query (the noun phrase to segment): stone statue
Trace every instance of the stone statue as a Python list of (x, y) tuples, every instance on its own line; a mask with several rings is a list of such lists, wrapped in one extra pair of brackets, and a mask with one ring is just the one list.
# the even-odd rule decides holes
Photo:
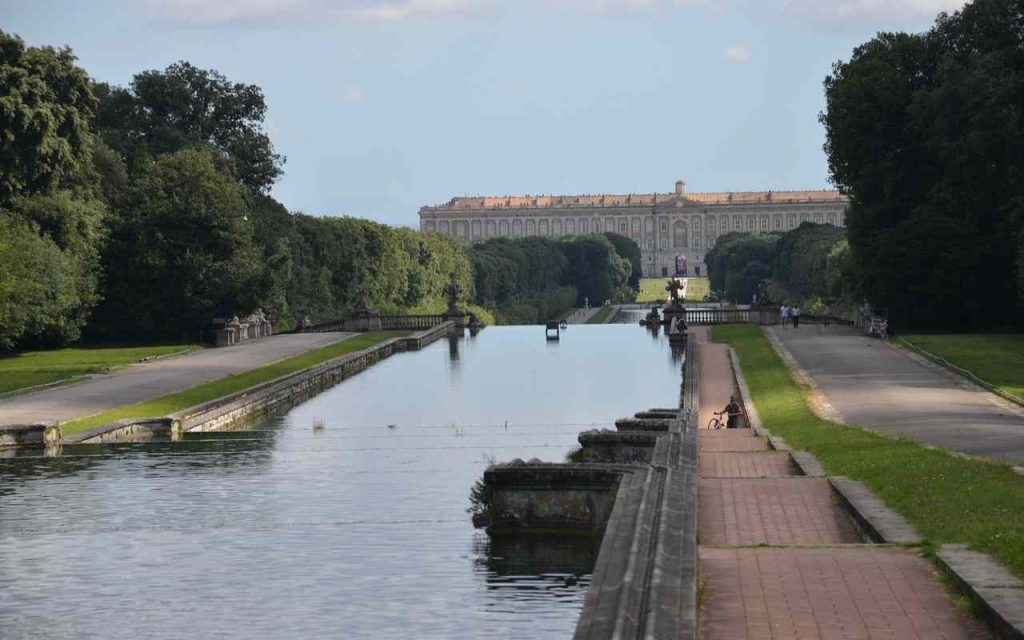
[(683, 288), (683, 287), (676, 278), (671, 278), (666, 288), (666, 289), (670, 294), (672, 304), (676, 306), (680, 304), (680, 298), (679, 293)]
[(461, 312), (458, 308), (458, 297), (461, 291), (461, 290), (454, 278), (445, 288), (444, 291), (447, 297), (448, 303), (448, 313), (456, 314)]

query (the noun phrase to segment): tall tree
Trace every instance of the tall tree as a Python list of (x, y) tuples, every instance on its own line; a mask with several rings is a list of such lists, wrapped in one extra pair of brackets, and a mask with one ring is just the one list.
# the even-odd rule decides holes
[(150, 171), (135, 177), (129, 188), (121, 218), (115, 223), (106, 262), (106, 298), (97, 310), (100, 319), (95, 328), (102, 338), (157, 340), (199, 337), (215, 316), (228, 316), (253, 309), (264, 295), (261, 286), (263, 273), (242, 188), (231, 176), (219, 153), (197, 150), (184, 150), (157, 158)]
[(262, 90), (254, 84), (233, 83), (216, 71), (201, 69), (183, 61), (171, 65), (162, 71), (152, 70), (136, 74), (129, 89), (105, 86), (96, 89), (102, 99), (96, 124), (108, 143), (128, 158), (141, 150), (152, 154), (169, 153), (197, 144), (206, 144), (227, 153), (239, 180), (256, 192), (266, 192), (281, 173), (285, 159), (274, 151), (271, 141), (263, 131), (266, 107)]
[(822, 115), (832, 179), (852, 200), (848, 216), (850, 253), (870, 302), (890, 309), (897, 326), (969, 329), (1002, 326), (1020, 321), (1024, 286), (1020, 271), (1024, 212), (1024, 112), (1024, 0), (975, 0), (953, 15), (941, 14), (932, 30), (923, 35), (883, 34), (856, 49), (850, 61), (837, 63), (825, 83), (827, 109)]
[(91, 81), (86, 73), (75, 65), (75, 57), (69, 48), (27, 47), (20, 38), (0, 31), (0, 206), (19, 195), (46, 194), (88, 168), (90, 153), (89, 121), (93, 114), (96, 101), (91, 90)]

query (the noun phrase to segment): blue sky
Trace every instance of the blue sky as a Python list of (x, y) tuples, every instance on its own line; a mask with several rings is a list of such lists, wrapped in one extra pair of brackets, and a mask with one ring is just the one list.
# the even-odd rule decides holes
[(419, 205), (440, 203), (455, 195), (668, 192), (679, 177), (694, 191), (822, 188), (828, 186), (822, 129), (816, 118), (823, 106), (822, 82), (834, 62), (880, 30), (927, 30), (938, 11), (959, 9), (964, 0), (90, 0), (0, 0), (0, 28), (20, 35), (30, 44), (70, 45), (94, 79), (126, 85), (135, 73), (183, 60), (262, 87), (269, 105), (267, 131), (288, 162), (273, 194), (291, 210), (324, 215), (356, 215), (394, 224), (416, 225)]

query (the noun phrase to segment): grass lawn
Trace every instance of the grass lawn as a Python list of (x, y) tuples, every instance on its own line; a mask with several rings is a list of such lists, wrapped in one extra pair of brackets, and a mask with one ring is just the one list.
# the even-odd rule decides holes
[(603, 307), (595, 313), (589, 318), (587, 319), (586, 324), (604, 324), (608, 317), (612, 313), (613, 309), (612, 307)]
[(116, 367), (131, 364), (146, 358), (171, 354), (202, 348), (197, 345), (183, 345), (107, 348), (70, 348), (47, 351), (26, 352), (0, 358), (0, 394), (28, 387), (50, 383), (80, 375), (106, 372)]
[[(641, 278), (640, 287), (636, 300), (637, 303), (653, 303), (666, 302), (668, 297), (666, 287), (670, 278)], [(702, 301), (710, 293), (709, 280), (705, 277), (689, 277), (688, 282), (688, 287), (685, 299), (689, 301)]]
[(974, 334), (961, 334), (957, 335), (908, 335), (900, 336), (916, 346), (944, 359), (957, 366), (968, 370), (976, 376), (1008, 393), (1024, 398), (1024, 334), (994, 334), (990, 335)]
[(241, 373), (228, 376), (178, 392), (119, 407), (61, 425), (63, 435), (70, 435), (121, 419), (161, 417), (256, 385), (289, 373), (312, 367), (342, 355), (365, 349), (388, 339), (409, 335), (409, 331), (380, 331), (360, 334), (334, 344)]
[(1006, 465), (956, 457), (939, 449), (930, 449), (914, 442), (880, 435), (860, 428), (844, 426), (817, 418), (806, 404), (803, 391), (758, 328), (746, 326), (717, 326), (712, 329), (714, 340), (729, 343), (737, 352), (757, 409), (766, 428), (785, 439), (792, 447), (813, 452), (831, 475), (843, 475), (863, 482), (891, 507), (908, 519), (931, 546), (946, 543), (965, 543), (975, 550), (988, 553), (1020, 577), (1024, 575), (1024, 480)]

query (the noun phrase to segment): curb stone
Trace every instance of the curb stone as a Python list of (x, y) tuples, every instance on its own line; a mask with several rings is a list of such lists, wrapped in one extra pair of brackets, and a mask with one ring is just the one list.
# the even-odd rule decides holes
[(1024, 583), (985, 554), (969, 550), (966, 546), (949, 544), (941, 547), (937, 554), (937, 561), (941, 567), (974, 604), (979, 615), (1000, 639), (1024, 640)]
[(833, 488), (853, 516), (862, 532), (873, 541), (901, 545), (921, 545), (923, 540), (913, 527), (900, 515), (891, 509), (862, 483), (840, 476), (828, 477)]

